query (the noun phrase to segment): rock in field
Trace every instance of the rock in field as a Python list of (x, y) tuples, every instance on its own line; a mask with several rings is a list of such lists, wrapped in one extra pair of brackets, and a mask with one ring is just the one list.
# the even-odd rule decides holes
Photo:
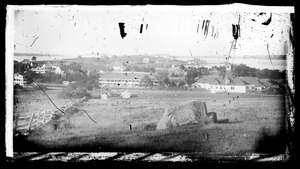
[(170, 128), (178, 126), (186, 125), (187, 124), (196, 123), (204, 125), (207, 121), (207, 112), (206, 103), (201, 101), (189, 101), (175, 106), (166, 108), (162, 118), (161, 119), (158, 123), (156, 127), (157, 130)]

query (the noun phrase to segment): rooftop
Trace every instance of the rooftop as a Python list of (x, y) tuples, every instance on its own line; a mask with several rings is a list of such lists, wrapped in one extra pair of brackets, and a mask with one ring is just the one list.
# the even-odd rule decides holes
[(262, 87), (265, 85), (262, 85), (258, 79), (254, 77), (238, 77), (247, 85), (255, 85), (257, 87)]
[[(225, 80), (222, 76), (214, 75), (210, 75), (208, 76), (204, 76), (197, 81), (196, 83), (209, 83), (211, 85), (225, 85)], [(236, 78), (229, 78), (230, 82), (229, 81), (228, 85), (239, 86), (243, 86), (246, 84), (238, 77)]]

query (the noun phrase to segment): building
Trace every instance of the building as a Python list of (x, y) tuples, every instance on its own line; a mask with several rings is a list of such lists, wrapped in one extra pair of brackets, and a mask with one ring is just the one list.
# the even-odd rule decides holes
[(112, 96), (113, 94), (113, 92), (111, 88), (108, 84), (103, 84), (101, 87), (101, 94), (106, 94), (108, 96)]
[(121, 95), (121, 97), (127, 99), (131, 97), (133, 95), (128, 91), (124, 91)]
[(23, 64), (30, 64), (31, 62), (29, 59), (25, 59), (20, 62)]
[(111, 67), (116, 71), (123, 71), (124, 70), (124, 66), (120, 63), (114, 62), (107, 65), (107, 66)]
[(144, 58), (143, 61), (143, 63), (149, 63), (149, 58)]
[(149, 76), (152, 81), (154, 86), (158, 85), (158, 81), (151, 73), (147, 72), (130, 72), (114, 71), (116, 72), (112, 72), (101, 75), (99, 79), (99, 85), (107, 84), (111, 86), (112, 87), (139, 87), (140, 82), (143, 77), (147, 75), (148, 76)]
[(30, 70), (40, 74), (45, 74), (47, 72), (46, 68), (42, 66), (43, 67), (39, 67), (38, 65), (38, 67), (30, 69)]
[(16, 84), (20, 84), (18, 85), (24, 86), (26, 83), (27, 82), (23, 75), (22, 75), (18, 73), (14, 74), (14, 80), (13, 84), (15, 85)]
[(71, 83), (68, 81), (63, 81), (62, 84), (66, 86), (67, 86)]
[(204, 76), (192, 85), (195, 88), (203, 88), (210, 91), (214, 93), (219, 92), (238, 93), (245, 93), (246, 91), (246, 86), (240, 78), (231, 78), (227, 77), (227, 78), (220, 76), (214, 75), (210, 75), (208, 76)]
[(254, 77), (240, 77), (243, 82), (245, 83), (247, 91), (248, 90), (253, 90), (260, 91), (266, 87), (256, 78)]
[(56, 74), (60, 74), (63, 75), (63, 72), (60, 67), (57, 66), (55, 69), (54, 73)]

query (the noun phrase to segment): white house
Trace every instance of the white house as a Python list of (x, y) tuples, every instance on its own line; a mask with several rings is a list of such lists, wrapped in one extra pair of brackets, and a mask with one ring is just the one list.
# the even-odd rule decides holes
[(209, 75), (211, 76), (205, 76), (201, 78), (196, 82), (193, 85), (194, 88), (203, 88), (212, 92), (213, 93), (221, 92), (238, 93), (245, 93), (246, 91), (246, 87), (244, 83), (242, 82), (240, 78), (227, 78), (228, 81), (226, 85), (225, 80), (226, 79), (221, 76), (213, 75)]
[(30, 69), (30, 70), (40, 74), (45, 74), (46, 72), (46, 68), (44, 67), (39, 67), (38, 65), (38, 67)]
[(123, 71), (124, 67), (121, 63), (113, 62), (115, 63), (111, 63), (107, 66), (111, 67), (116, 71)]
[(62, 83), (67, 86), (68, 85), (71, 83), (68, 81), (63, 81)]
[(57, 66), (55, 69), (55, 72), (53, 73), (58, 74), (62, 74), (63, 72), (60, 67)]
[(143, 63), (149, 63), (149, 58), (144, 58), (143, 61)]
[(18, 73), (14, 74), (14, 80), (13, 84), (15, 85), (16, 84), (20, 84), (18, 85), (24, 86), (26, 84), (26, 80), (23, 75), (22, 75)]

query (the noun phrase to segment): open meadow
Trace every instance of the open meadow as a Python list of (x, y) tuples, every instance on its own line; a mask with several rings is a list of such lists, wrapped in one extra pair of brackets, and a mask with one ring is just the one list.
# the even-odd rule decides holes
[[(246, 153), (283, 153), (285, 150), (285, 125), (284, 121), (285, 113), (285, 101), (284, 96), (273, 96), (264, 94), (257, 92), (240, 94), (224, 93), (212, 94), (204, 90), (162, 90), (140, 89), (128, 89), (135, 97), (128, 99), (124, 99), (119, 96), (125, 89), (116, 89), (117, 91), (115, 95), (105, 100), (100, 99), (100, 90), (96, 90), (90, 91), (92, 97), (84, 102), (77, 103), (73, 108), (68, 110), (59, 120), (63, 120), (67, 125), (54, 129), (50, 127), (56, 119), (53, 118), (50, 122), (39, 128), (30, 132), (26, 137), (19, 138), (15, 137), (14, 147), (14, 151), (89, 151), (96, 152), (100, 151), (161, 152), (190, 152), (213, 153), (228, 155), (238, 155)], [(200, 100), (206, 102), (208, 112), (216, 112), (218, 119), (229, 119), (229, 123), (221, 123), (209, 124), (202, 127), (196, 124), (192, 124), (163, 130), (156, 130), (156, 126), (158, 122), (164, 114), (165, 108), (176, 105), (189, 100)], [(42, 91), (38, 90), (34, 91), (24, 91), (17, 94), (19, 100), (14, 109), (14, 113), (24, 114), (41, 109), (56, 109)], [(64, 107), (72, 102), (71, 100), (58, 98), (57, 95), (62, 90), (45, 90), (59, 108)], [(87, 116), (89, 115), (95, 122), (94, 122)]]

